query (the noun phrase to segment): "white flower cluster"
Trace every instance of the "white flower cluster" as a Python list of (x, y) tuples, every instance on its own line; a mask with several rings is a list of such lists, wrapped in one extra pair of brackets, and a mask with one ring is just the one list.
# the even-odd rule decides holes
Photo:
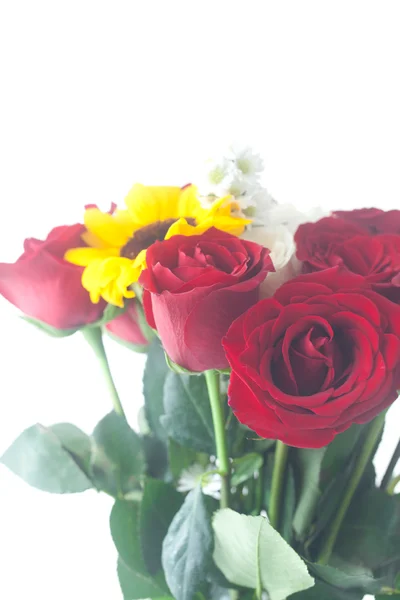
[(238, 214), (253, 218), (256, 223), (265, 211), (274, 204), (274, 200), (260, 182), (260, 176), (264, 168), (262, 158), (248, 147), (239, 147), (232, 144), (220, 159), (209, 159), (205, 164), (205, 169), (200, 178), (198, 185), (200, 196), (205, 204), (213, 201), (216, 197), (220, 198), (229, 195), (234, 197)]
[(293, 278), (301, 272), (301, 263), (296, 259), (295, 252), (294, 234), (301, 223), (316, 221), (326, 215), (320, 208), (313, 209), (307, 212), (301, 212), (292, 204), (278, 204), (260, 182), (260, 178), (264, 168), (262, 158), (248, 147), (242, 148), (232, 145), (220, 160), (210, 160), (206, 162), (207, 169), (198, 186), (203, 202), (207, 203), (224, 196), (229, 195), (234, 197), (234, 210), (239, 214), (252, 219), (252, 223), (243, 234), (242, 238), (252, 241), (269, 248), (276, 273), (270, 273), (263, 284), (261, 290), (261, 297), (269, 297), (286, 281)]

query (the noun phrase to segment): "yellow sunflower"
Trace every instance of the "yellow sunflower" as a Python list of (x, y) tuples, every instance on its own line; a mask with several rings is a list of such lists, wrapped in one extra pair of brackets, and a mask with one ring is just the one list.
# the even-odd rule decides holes
[(175, 235), (198, 235), (212, 227), (237, 235), (241, 234), (250, 221), (232, 216), (230, 196), (217, 200), (207, 209), (201, 206), (195, 186), (191, 185), (181, 188), (177, 187), (147, 186), (135, 184), (125, 199), (127, 210), (118, 210), (113, 214), (103, 212), (96, 208), (88, 208), (85, 213), (84, 222), (87, 230), (82, 236), (88, 247), (70, 249), (64, 257), (71, 263), (85, 267), (82, 278), (82, 286), (89, 291), (92, 303), (97, 303), (101, 297), (111, 304), (123, 307), (124, 298), (131, 298), (135, 295), (130, 286), (136, 282), (145, 266), (146, 249), (156, 241), (161, 241)]

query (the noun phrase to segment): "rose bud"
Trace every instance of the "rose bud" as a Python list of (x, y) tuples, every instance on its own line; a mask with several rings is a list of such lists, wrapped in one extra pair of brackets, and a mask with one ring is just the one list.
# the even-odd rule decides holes
[(372, 290), (365, 280), (339, 266), (318, 272), (299, 276), (278, 289), (273, 298), (262, 300), (234, 322), (223, 342), (232, 371), (228, 393), (230, 405), (238, 420), (265, 438), (278, 439), (292, 446), (317, 449), (328, 444), (339, 434), (355, 423), (362, 424), (368, 422), (395, 401), (400, 383), (400, 307)]
[(54, 228), (44, 241), (31, 238), (24, 241), (24, 252), (14, 264), (0, 263), (0, 294), (22, 311), (25, 315), (57, 329), (65, 330), (76, 329), (93, 322), (101, 317), (105, 307), (105, 302), (95, 305), (90, 301), (89, 293), (82, 287), (81, 280), (83, 269), (64, 260), (63, 256), (69, 248), (86, 245), (80, 237), (85, 230), (84, 225), (77, 224), (69, 226), (62, 226)]
[(145, 351), (149, 343), (149, 334), (154, 335), (146, 322), (141, 323), (139, 311), (141, 310), (135, 301), (131, 301), (124, 313), (107, 323), (105, 327), (107, 332), (113, 338), (117, 341), (129, 346), (134, 350), (139, 351)]
[(157, 242), (148, 249), (146, 257), (147, 268), (141, 275), (140, 282), (144, 288), (143, 300), (146, 317), (150, 326), (157, 330), (167, 354), (177, 364), (191, 371), (200, 372), (211, 369), (223, 369), (229, 366), (221, 342), (232, 322), (258, 300), (260, 285), (270, 271), (274, 270), (268, 249), (213, 228), (200, 235), (187, 237), (178, 235), (162, 242)]

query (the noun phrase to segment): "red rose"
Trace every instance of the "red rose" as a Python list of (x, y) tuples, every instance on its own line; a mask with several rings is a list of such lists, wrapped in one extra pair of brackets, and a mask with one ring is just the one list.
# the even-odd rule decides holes
[(88, 292), (82, 287), (81, 280), (83, 269), (64, 260), (63, 255), (69, 248), (86, 245), (80, 238), (85, 229), (81, 224), (69, 226), (62, 226), (54, 228), (49, 234), (45, 241), (30, 238), (24, 241), (24, 252), (14, 264), (0, 263), (0, 292), (6, 299), (17, 307), (26, 315), (58, 329), (75, 329), (98, 320), (101, 316), (105, 306), (104, 302), (97, 305), (92, 304)]
[(121, 340), (134, 347), (144, 348), (149, 345), (149, 340), (144, 334), (141, 327), (138, 310), (136, 303), (133, 301), (128, 304), (128, 307), (125, 312), (108, 323), (106, 325), (106, 329), (112, 336), (118, 340)]
[(174, 362), (191, 371), (201, 372), (205, 370), (226, 368), (228, 364), (221, 341), (232, 322), (258, 300), (260, 285), (270, 271), (274, 270), (267, 248), (212, 228), (201, 235), (187, 237), (178, 235), (162, 242), (157, 242), (146, 251), (147, 268), (141, 275), (140, 282), (145, 290), (143, 298), (146, 316), (149, 324), (158, 331), (165, 350)]
[(396, 390), (400, 384), (400, 307), (370, 289), (364, 279), (338, 267), (300, 276), (282, 286), (271, 299), (262, 300), (234, 322), (223, 342), (232, 370), (229, 392), (229, 403), (238, 419), (263, 437), (278, 439), (292, 446), (311, 448), (321, 447), (332, 441), (335, 436), (355, 423), (364, 423), (369, 421), (393, 402), (397, 396)]
[(303, 268), (305, 272), (308, 272), (334, 266), (338, 264), (336, 255), (331, 251), (339, 244), (357, 235), (366, 235), (365, 231), (356, 225), (336, 217), (326, 217), (314, 223), (307, 223), (300, 225), (295, 234), (295, 241), (297, 249), (296, 255), (299, 260), (304, 262)]
[(365, 236), (357, 236), (331, 247), (326, 257), (326, 268), (333, 264), (341, 264), (353, 273), (363, 276), (371, 285), (375, 291), (382, 294), (400, 305), (400, 236), (394, 235), (378, 235), (373, 237)]
[(387, 233), (390, 234), (400, 234), (400, 210), (383, 211), (383, 210), (376, 208), (364, 208), (347, 211), (335, 211), (335, 215), (362, 228), (370, 234), (374, 235)]

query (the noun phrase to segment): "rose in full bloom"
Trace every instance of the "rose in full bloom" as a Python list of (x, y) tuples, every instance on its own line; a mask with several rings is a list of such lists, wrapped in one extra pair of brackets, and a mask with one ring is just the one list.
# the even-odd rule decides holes
[(349, 270), (364, 277), (371, 285), (375, 291), (382, 294), (391, 300), (400, 304), (400, 236), (387, 234), (372, 237), (366, 236), (356, 236), (336, 245), (332, 245), (326, 257), (326, 264), (324, 268), (334, 265), (342, 265)]
[[(338, 217), (332, 216), (321, 220), (316, 223), (309, 223), (301, 225), (296, 232), (295, 239), (297, 246), (297, 258), (303, 262), (303, 272), (312, 272), (332, 267), (338, 265), (342, 265), (354, 273), (363, 276), (372, 285), (373, 289), (400, 304), (400, 235), (390, 234), (383, 234), (371, 235), (368, 231), (351, 222)], [(370, 214), (373, 209), (365, 209), (366, 213)]]
[(68, 262), (62, 257), (69, 248), (86, 245), (80, 238), (85, 229), (81, 224), (55, 227), (43, 241), (32, 238), (24, 240), (24, 252), (14, 264), (0, 263), (0, 294), (17, 307), (26, 315), (58, 329), (75, 329), (97, 320), (101, 317), (106, 304), (102, 302), (97, 305), (92, 304), (88, 292), (82, 287), (81, 280), (83, 269)]
[(347, 211), (336, 211), (334, 214), (343, 219), (360, 227), (372, 235), (383, 234), (396, 234), (400, 235), (400, 210), (394, 210), (386, 211), (376, 208), (364, 208)]
[(163, 242), (157, 242), (147, 250), (147, 268), (141, 275), (140, 282), (144, 288), (143, 301), (147, 320), (151, 327), (157, 329), (166, 352), (175, 363), (191, 371), (201, 372), (210, 369), (222, 369), (229, 366), (221, 342), (233, 320), (258, 301), (260, 284), (273, 268), (268, 249), (212, 228), (200, 236), (174, 236)]
[(302, 275), (283, 285), (272, 298), (260, 301), (234, 322), (223, 342), (232, 371), (229, 389), (229, 403), (238, 419), (262, 437), (278, 439), (292, 446), (311, 448), (321, 447), (331, 442), (335, 436), (355, 423), (367, 423), (396, 399), (400, 381), (400, 307), (372, 290), (364, 279), (339, 266), (314, 273)]
[(314, 223), (305, 223), (299, 226), (294, 237), (297, 249), (296, 255), (299, 260), (303, 262), (303, 268), (305, 272), (308, 272), (334, 266), (337, 264), (337, 256), (332, 251), (341, 243), (358, 235), (368, 235), (363, 229), (352, 223), (336, 217), (332, 216), (323, 218)]
[(114, 338), (118, 341), (122, 341), (130, 346), (134, 349), (144, 350), (149, 344), (149, 340), (146, 336), (141, 325), (139, 315), (139, 310), (135, 300), (129, 302), (126, 311), (106, 324), (106, 330)]

